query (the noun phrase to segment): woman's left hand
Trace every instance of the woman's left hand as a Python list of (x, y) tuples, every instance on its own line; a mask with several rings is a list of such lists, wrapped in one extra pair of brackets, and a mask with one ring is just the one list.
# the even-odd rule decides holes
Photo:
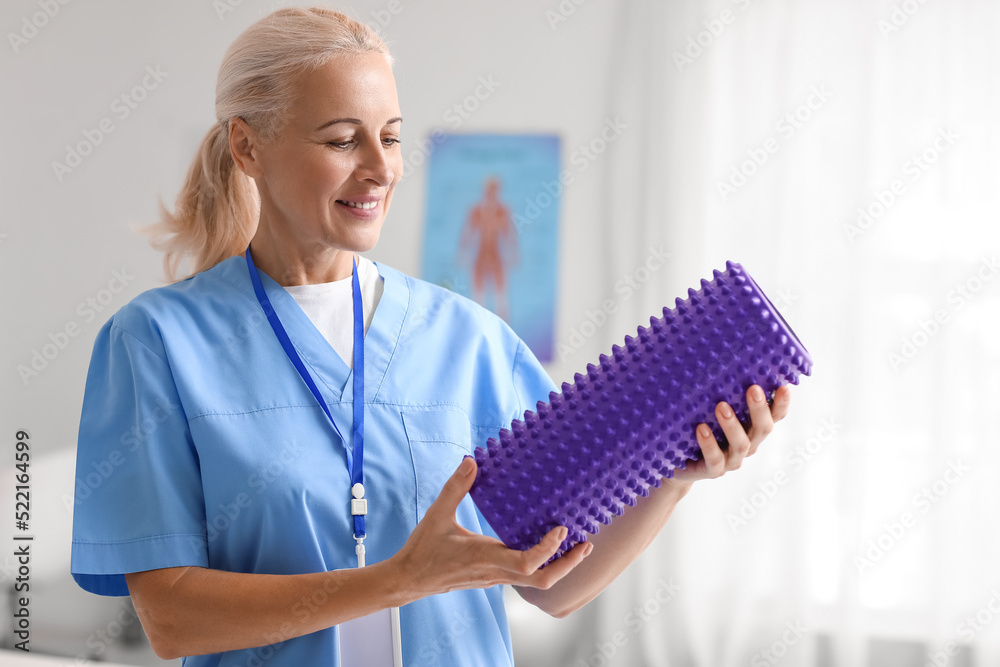
[(702, 451), (702, 458), (694, 462), (689, 462), (685, 469), (676, 471), (673, 477), (665, 482), (688, 484), (701, 479), (720, 477), (728, 471), (739, 469), (746, 457), (754, 454), (761, 443), (773, 429), (774, 424), (786, 416), (790, 401), (790, 386), (784, 385), (776, 391), (771, 406), (767, 402), (763, 390), (755, 384), (746, 391), (752, 425), (747, 429), (737, 420), (731, 407), (723, 401), (716, 406), (715, 415), (728, 441), (727, 449), (723, 450), (707, 425), (701, 423), (696, 430), (696, 437)]

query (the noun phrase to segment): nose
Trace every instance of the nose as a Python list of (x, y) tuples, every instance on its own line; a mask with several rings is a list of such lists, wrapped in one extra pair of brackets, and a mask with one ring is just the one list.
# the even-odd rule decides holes
[(374, 141), (366, 142), (368, 146), (362, 153), (361, 159), (356, 170), (357, 177), (361, 180), (367, 180), (376, 183), (381, 187), (388, 187), (397, 177), (393, 165), (392, 152), (393, 148), (388, 148), (383, 145), (381, 139), (376, 137)]

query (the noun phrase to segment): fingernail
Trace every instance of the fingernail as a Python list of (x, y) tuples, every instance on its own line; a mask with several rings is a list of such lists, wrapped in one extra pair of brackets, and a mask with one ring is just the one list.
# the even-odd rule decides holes
[(463, 458), (462, 462), (459, 467), (459, 471), (463, 476), (467, 476), (471, 473), (474, 468), (474, 460), (472, 456), (466, 454)]
[(755, 385), (751, 390), (751, 399), (758, 403), (765, 401), (765, 396), (763, 391), (760, 387)]
[(699, 432), (702, 437), (707, 438), (711, 436), (711, 431), (709, 427), (702, 423), (699, 427)]
[(585, 547), (584, 546), (583, 556), (586, 557), (590, 555), (590, 554), (593, 550), (593, 544), (591, 543), (587, 543)]
[(726, 402), (720, 405), (719, 411), (722, 417), (727, 419), (733, 417), (733, 412)]

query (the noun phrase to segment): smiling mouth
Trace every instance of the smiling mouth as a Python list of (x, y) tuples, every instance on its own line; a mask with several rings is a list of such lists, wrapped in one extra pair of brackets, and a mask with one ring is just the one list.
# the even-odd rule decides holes
[(350, 207), (367, 210), (375, 208), (378, 204), (378, 201), (370, 202), (351, 202), (343, 200), (337, 200), (338, 203), (343, 204)]

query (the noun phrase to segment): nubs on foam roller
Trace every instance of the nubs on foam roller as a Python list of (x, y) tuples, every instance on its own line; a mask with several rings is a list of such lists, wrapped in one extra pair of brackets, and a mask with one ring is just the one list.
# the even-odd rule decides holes
[(746, 392), (754, 383), (761, 386), (770, 400), (776, 388), (810, 374), (813, 359), (774, 306), (740, 264), (728, 261), (724, 272), (714, 271), (713, 281), (702, 280), (700, 290), (689, 289), (687, 299), (677, 299), (674, 309), (664, 308), (661, 317), (651, 317), (649, 327), (643, 327), (586, 370), (542, 402), (475, 451), (479, 472), (471, 493), (483, 516), (508, 547), (524, 550), (533, 547), (552, 527), (567, 526), (569, 534), (554, 557), (560, 556), (618, 515), (701, 454), (694, 432), (698, 424), (707, 423), (722, 444), (726, 441), (714, 413), (718, 401), (729, 402), (741, 422), (750, 423)]

